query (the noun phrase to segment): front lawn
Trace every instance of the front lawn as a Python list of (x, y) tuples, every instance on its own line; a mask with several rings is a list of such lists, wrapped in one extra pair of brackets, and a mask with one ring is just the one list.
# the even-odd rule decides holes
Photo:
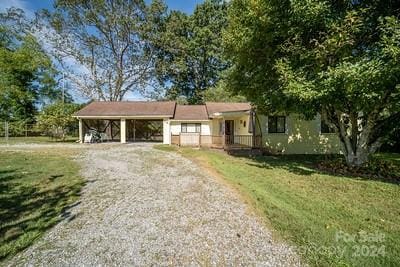
[(68, 210), (68, 206), (72, 204), (77, 200), (80, 190), (83, 185), (83, 180), (78, 174), (79, 168), (76, 162), (72, 161), (73, 153), (69, 150), (54, 150), (16, 151), (0, 151), (0, 260), (15, 254), (19, 251), (29, 246), (47, 230), (60, 220), (69, 219)]
[(49, 143), (64, 142), (68, 142), (72, 143), (79, 139), (78, 137), (66, 136), (65, 140), (57, 139), (46, 136), (30, 136), (26, 137), (9, 137), (7, 141), (5, 137), (0, 137), (0, 144), (18, 144), (23, 143), (27, 144), (36, 143)]
[[(216, 171), (246, 198), (266, 220), (267, 224), (281, 237), (291, 243), (295, 244), (299, 252), (309, 264), (316, 266), (396, 266), (400, 261), (400, 188), (398, 184), (383, 181), (334, 175), (321, 173), (314, 168), (316, 160), (321, 158), (310, 156), (270, 156), (251, 158), (230, 156), (220, 151), (184, 148), (175, 148), (179, 153)], [(391, 155), (390, 160), (397, 160), (400, 156)], [(171, 150), (171, 147), (159, 146), (160, 149)]]

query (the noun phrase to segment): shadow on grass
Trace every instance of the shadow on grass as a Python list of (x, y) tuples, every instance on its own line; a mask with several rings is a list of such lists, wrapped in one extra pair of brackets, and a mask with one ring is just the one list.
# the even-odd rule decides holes
[(255, 156), (251, 157), (247, 156), (234, 156), (250, 159), (251, 161), (247, 165), (259, 168), (272, 169), (276, 168), (283, 169), (294, 174), (308, 176), (314, 174), (324, 174), (356, 180), (376, 181), (394, 184), (400, 184), (399, 179), (394, 179), (382, 177), (378, 172), (374, 175), (367, 176), (356, 173), (337, 173), (333, 170), (331, 171), (318, 168), (318, 163), (325, 161), (333, 161), (343, 159), (342, 155), (278, 155), (274, 156)]
[(68, 209), (80, 203), (72, 204), (80, 194), (84, 182), (68, 182), (68, 184), (61, 183), (61, 185), (51, 185), (57, 179), (64, 176), (57, 174), (52, 175), (43, 181), (46, 185), (30, 183), (25, 181), (29, 174), (21, 172), (17, 168), (12, 170), (0, 171), (0, 260), (1, 260), (29, 246), (48, 229), (57, 223), (62, 220), (71, 220), (71, 215)]

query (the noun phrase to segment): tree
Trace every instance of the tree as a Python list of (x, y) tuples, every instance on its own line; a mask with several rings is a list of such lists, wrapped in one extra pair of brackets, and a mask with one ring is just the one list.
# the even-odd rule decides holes
[(55, 91), (54, 80), (55, 70), (50, 59), (38, 43), (35, 37), (23, 28), (10, 23), (10, 21), (22, 21), (24, 17), (22, 10), (11, 9), (6, 13), (0, 14), (0, 120), (15, 121), (19, 121), (22, 123), (30, 123), (34, 121), (34, 116), (37, 110), (36, 104), (42, 99), (49, 97), (46, 93)]
[(229, 11), (229, 26), (224, 35), (224, 41), (229, 58), (234, 62), (229, 72), (229, 85), (233, 90), (244, 94), (262, 110), (270, 112), (282, 111), (297, 112), (309, 118), (320, 112), (336, 130), (342, 144), (345, 157), (349, 165), (358, 166), (363, 164), (368, 160), (368, 156), (376, 151), (388, 135), (397, 127), (400, 116), (400, 23), (399, 18), (400, 2), (380, 0), (350, 1), (302, 1), (298, 0), (286, 1), (254, 1), (234, 0)]
[(227, 2), (218, 0), (208, 0), (197, 6), (192, 16), (178, 11), (173, 11), (165, 18), (163, 30), (160, 34), (157, 44), (159, 49), (157, 65), (156, 66), (158, 79), (164, 87), (168, 87), (167, 92), (167, 97), (171, 99), (175, 99), (182, 96), (186, 97), (189, 103), (199, 103), (203, 102), (202, 93), (208, 88), (215, 86), (219, 80), (221, 72), (228, 67), (228, 63), (223, 58), (221, 42), (222, 42), (221, 35), (222, 29), (226, 27), (227, 19)]
[(39, 130), (49, 133), (54, 137), (63, 139), (64, 140), (67, 133), (77, 124), (77, 120), (72, 116), (75, 112), (81, 108), (81, 105), (73, 103), (68, 103), (56, 102), (56, 103), (46, 106), (40, 113), (37, 117), (37, 126)]
[(46, 41), (49, 41), (55, 57), (60, 63), (68, 79), (72, 81), (79, 91), (85, 96), (91, 98), (112, 101), (121, 101), (128, 91), (143, 90), (150, 84), (154, 68), (154, 50), (150, 41), (156, 32), (157, 22), (165, 9), (164, 5), (159, 1), (154, 1), (151, 6), (146, 6), (143, 0), (111, 0), (87, 1), (57, 0), (54, 11), (42, 11), (38, 25), (42, 28), (41, 33), (46, 36)]
[(215, 102), (247, 102), (246, 98), (240, 95), (235, 94), (228, 89), (225, 80), (224, 81), (223, 79), (218, 82), (216, 86), (206, 89), (203, 93), (203, 99), (204, 101)]

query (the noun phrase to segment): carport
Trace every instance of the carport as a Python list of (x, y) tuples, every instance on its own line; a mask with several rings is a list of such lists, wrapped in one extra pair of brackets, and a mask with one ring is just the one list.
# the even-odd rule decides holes
[(109, 141), (119, 141), (122, 143), (139, 141), (156, 142), (160, 142), (169, 143), (169, 134), (165, 130), (169, 120), (174, 116), (176, 102), (165, 101), (167, 102), (139, 102), (135, 101), (111, 102), (100, 102), (91, 103), (80, 110), (74, 115), (79, 121), (79, 136), (80, 142), (83, 142), (85, 136), (89, 129), (93, 128), (106, 136)]

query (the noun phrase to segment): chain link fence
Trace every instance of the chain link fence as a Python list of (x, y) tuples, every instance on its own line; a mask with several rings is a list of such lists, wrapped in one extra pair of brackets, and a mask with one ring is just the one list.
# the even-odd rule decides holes
[(27, 142), (40, 142), (63, 141), (69, 141), (69, 142), (78, 140), (78, 123), (74, 125), (63, 131), (56, 129), (52, 131), (44, 131), (39, 129), (36, 124), (32, 124), (21, 121), (7, 122), (9, 121), (2, 121), (0, 124), (0, 143)]

